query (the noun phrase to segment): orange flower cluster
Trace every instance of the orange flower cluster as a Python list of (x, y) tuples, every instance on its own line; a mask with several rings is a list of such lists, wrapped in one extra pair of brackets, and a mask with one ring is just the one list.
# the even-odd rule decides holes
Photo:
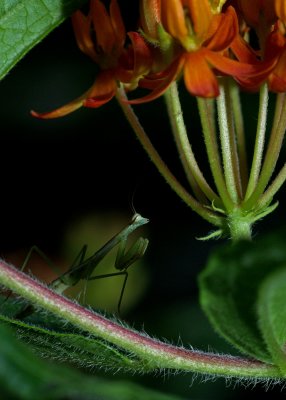
[[(39, 114), (33, 111), (33, 115), (42, 118), (53, 118), (65, 115), (83, 106), (96, 108), (106, 103), (113, 98), (119, 85), (123, 85), (126, 91), (135, 90), (138, 86), (149, 90), (148, 95), (129, 102), (135, 104), (153, 100), (162, 95), (173, 81), (178, 79), (183, 75), (186, 88), (192, 95), (210, 98), (219, 96), (218, 76), (232, 76), (244, 89), (255, 90), (267, 80), (270, 90), (277, 92), (286, 91), (286, 37), (285, 33), (286, 13), (286, 0), (278, 0), (140, 0), (140, 20), (137, 32), (126, 32), (117, 0), (111, 0), (108, 10), (100, 0), (91, 0), (89, 12), (87, 16), (78, 10), (72, 17), (74, 31), (79, 48), (93, 60), (100, 68), (100, 72), (91, 88), (80, 97), (60, 108), (51, 112)], [(251, 40), (256, 43), (257, 48), (251, 46)]]

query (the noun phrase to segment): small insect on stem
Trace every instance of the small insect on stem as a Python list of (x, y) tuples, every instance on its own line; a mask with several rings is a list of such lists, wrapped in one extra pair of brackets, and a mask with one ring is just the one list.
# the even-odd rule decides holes
[[(113, 237), (90, 257), (85, 258), (87, 246), (83, 247), (68, 270), (53, 281), (48, 286), (57, 293), (61, 294), (70, 287), (76, 285), (81, 279), (86, 281), (110, 277), (124, 275), (124, 280), (119, 299), (118, 306), (118, 313), (120, 313), (120, 308), (128, 276), (127, 270), (134, 262), (143, 257), (149, 243), (148, 239), (140, 237), (128, 250), (126, 248), (128, 236), (140, 227), (148, 223), (148, 219), (143, 217), (139, 214), (135, 212), (129, 224)], [(118, 245), (119, 246), (114, 266), (117, 272), (94, 276), (92, 275), (96, 267), (111, 250)], [(30, 315), (35, 311), (33, 305), (27, 305), (24, 309), (17, 314), (16, 318), (22, 319)], [(28, 254), (23, 265), (27, 265), (28, 260), (31, 256), (32, 251), (36, 251), (43, 257), (43, 253), (34, 247)]]

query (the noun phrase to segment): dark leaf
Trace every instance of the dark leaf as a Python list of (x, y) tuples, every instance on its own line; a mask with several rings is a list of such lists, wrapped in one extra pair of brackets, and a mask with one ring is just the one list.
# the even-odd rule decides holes
[(234, 244), (229, 243), (217, 249), (211, 256), (205, 269), (201, 274), (199, 279), (201, 304), (213, 326), (222, 336), (241, 351), (262, 361), (271, 362), (272, 358), (266, 346), (258, 325), (258, 320), (256, 308), (256, 303), (260, 284), (268, 275), (285, 264), (286, 260), (285, 231), (281, 231), (275, 234), (250, 242), (241, 242)]
[(286, 263), (284, 267), (270, 275), (263, 283), (260, 290), (260, 294), (258, 304), (258, 308), (259, 320), (262, 333), (269, 350), (272, 355), (274, 361), (280, 368), (283, 373), (286, 374), (286, 293)]

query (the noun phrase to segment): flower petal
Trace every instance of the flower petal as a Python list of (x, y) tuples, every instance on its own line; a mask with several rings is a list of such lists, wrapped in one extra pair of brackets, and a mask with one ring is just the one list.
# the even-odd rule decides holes
[(161, 0), (161, 16), (163, 25), (167, 32), (171, 34), (175, 38), (183, 42), (185, 38), (188, 34), (188, 30), (185, 21), (185, 16), (183, 6), (180, 0)]
[(83, 106), (83, 102), (86, 96), (87, 92), (86, 93), (72, 101), (65, 105), (54, 110), (50, 112), (39, 113), (33, 110), (31, 111), (31, 115), (38, 118), (43, 119), (52, 119), (62, 117), (69, 114)]
[(140, 19), (141, 25), (145, 35), (154, 39), (158, 38), (157, 37), (157, 32), (158, 26), (161, 22), (161, 0), (141, 0), (139, 5), (140, 9)]
[(111, 22), (113, 29), (113, 30), (116, 35), (117, 49), (122, 49), (124, 45), (126, 37), (126, 32), (123, 20), (121, 14), (120, 9), (118, 5), (117, 0), (112, 0), (110, 6), (110, 14)]
[(236, 13), (233, 7), (228, 7), (226, 12), (213, 17), (208, 34), (208, 36), (211, 38), (203, 44), (210, 50), (217, 51), (221, 51), (225, 49), (230, 46), (233, 41), (238, 35), (239, 31), (237, 18)]
[[(255, 28), (261, 28), (265, 23), (269, 26), (273, 24), (276, 19), (274, 7), (274, 2), (277, 0), (238, 0), (238, 5), (242, 13), (243, 17), (249, 25)], [(283, 2), (286, 0), (282, 0)]]
[(128, 103), (131, 104), (140, 104), (155, 100), (159, 97), (166, 91), (169, 86), (177, 77), (181, 70), (183, 66), (184, 61), (182, 57), (181, 57), (176, 60), (162, 73), (158, 74), (154, 74), (153, 78), (150, 76), (146, 78), (139, 81), (139, 87), (145, 88), (152, 89), (151, 93), (138, 99), (129, 100)]
[(195, 33), (198, 38), (203, 39), (206, 35), (209, 29), (209, 27), (213, 18), (213, 14), (212, 14), (209, 0), (184, 0), (183, 2), (189, 9), (192, 25)]
[(99, 0), (92, 0), (90, 7), (90, 11), (93, 22), (94, 27), (96, 36), (96, 41), (99, 47), (105, 53), (109, 54), (112, 52), (113, 48), (116, 43), (116, 39), (115, 35), (111, 21), (111, 18), (102, 2)]
[(285, 0), (273, 0), (275, 4), (275, 10), (276, 14), (280, 20), (286, 23), (286, 4)]
[(279, 58), (285, 47), (286, 43), (286, 39), (282, 33), (279, 30), (278, 26), (276, 25), (274, 29), (267, 38), (265, 48), (265, 59)]
[(277, 93), (282, 93), (286, 92), (286, 80), (275, 74), (275, 72), (271, 74), (268, 80), (268, 86), (270, 91)]
[(107, 103), (113, 98), (116, 93), (117, 85), (113, 71), (102, 71), (98, 76), (94, 84), (88, 92), (83, 102), (83, 106), (93, 108), (97, 108)]
[(94, 49), (94, 44), (91, 37), (91, 21), (90, 17), (86, 17), (82, 12), (76, 11), (72, 16), (72, 22), (74, 33), (76, 38), (77, 44), (81, 51), (92, 58), (96, 63), (97, 57), (96, 53)]
[(230, 59), (226, 57), (221, 54), (209, 51), (205, 48), (205, 56), (208, 62), (219, 71), (223, 73), (234, 77), (251, 78), (251, 77), (264, 79), (273, 69), (277, 63), (277, 59), (268, 60), (264, 62), (257, 62), (254, 64), (243, 63), (235, 60)]
[(65, 105), (50, 112), (39, 113), (35, 111), (31, 111), (31, 114), (35, 117), (43, 119), (51, 119), (65, 116), (65, 115), (69, 114), (83, 106), (88, 107), (98, 107), (108, 102), (115, 95), (117, 88), (116, 82), (112, 73), (108, 71), (102, 71), (98, 76), (91, 88), (82, 95), (74, 100)]
[(202, 51), (198, 51), (200, 52), (190, 53), (185, 55), (184, 76), (185, 85), (190, 93), (194, 95), (206, 98), (211, 98), (215, 97), (219, 95), (219, 89), (217, 79), (207, 62)]
[(258, 62), (257, 55), (250, 45), (239, 35), (238, 35), (231, 44), (231, 46), (230, 47), (233, 53), (237, 58), (240, 62), (249, 63), (254, 64)]
[(118, 80), (124, 83), (136, 83), (139, 79), (148, 74), (152, 66), (153, 60), (151, 51), (149, 47), (143, 38), (139, 33), (135, 32), (129, 32), (128, 35), (130, 38), (132, 44), (124, 55), (120, 60), (117, 76)]
[(286, 92), (286, 45), (284, 51), (280, 57), (278, 62), (272, 74), (270, 74), (268, 82), (269, 84), (269, 89), (274, 92)]

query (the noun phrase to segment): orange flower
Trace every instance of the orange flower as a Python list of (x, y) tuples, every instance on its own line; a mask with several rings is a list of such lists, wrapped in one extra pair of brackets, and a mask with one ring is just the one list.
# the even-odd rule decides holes
[(269, 87), (271, 91), (278, 92), (286, 92), (286, 28), (286, 4), (285, 0), (274, 0), (274, 4), (276, 15), (279, 20), (276, 24), (274, 31), (271, 35), (268, 41), (267, 51), (272, 54), (275, 48), (279, 47), (281, 49), (279, 58), (277, 64), (275, 68), (269, 77), (268, 82)]
[(274, 23), (276, 19), (275, 6), (275, 0), (237, 0), (238, 6), (247, 24), (253, 27), (259, 31), (261, 30), (268, 31), (269, 27)]
[[(139, 86), (153, 90), (150, 94), (140, 99), (132, 100), (133, 105), (158, 98), (178, 76), (183, 73), (185, 84), (189, 92), (194, 95), (209, 98), (219, 96), (219, 87), (216, 75), (230, 75), (237, 79), (244, 79), (255, 76), (260, 78), (265, 75), (265, 66), (257, 62), (251, 64), (231, 59), (229, 51), (232, 44), (239, 35), (238, 23), (236, 13), (233, 7), (228, 7), (225, 12), (220, 12), (225, 1), (191, 0), (141, 0), (144, 4), (144, 11), (152, 12), (152, 8), (156, 9), (156, 18), (145, 17), (143, 26), (148, 27), (148, 34), (156, 31), (149, 23), (157, 24), (157, 33), (164, 32), (172, 37), (173, 43), (173, 59), (171, 63), (165, 70), (155, 74), (150, 74), (141, 80)], [(156, 37), (160, 42), (160, 33)], [(158, 8), (160, 17), (158, 22)]]
[[(246, 61), (252, 58), (252, 63), (258, 62), (257, 58), (258, 54), (264, 64), (270, 67), (265, 69), (265, 79), (268, 83), (269, 89), (275, 92), (286, 92), (286, 48), (285, 27), (286, 17), (286, 4), (285, 0), (254, 0), (250, 2), (246, 0), (237, 0), (237, 5), (242, 17), (250, 26), (254, 28), (259, 39), (260, 51), (253, 51), (248, 45), (248, 51), (241, 52), (241, 45), (243, 41), (241, 37), (233, 42), (231, 48), (240, 61)], [(254, 77), (250, 79), (244, 78), (238, 80), (244, 88), (257, 90), (261, 84), (261, 80)]]
[(280, 92), (286, 92), (286, 39), (279, 29), (277, 29), (278, 23), (275, 30), (269, 35), (266, 45), (265, 58), (272, 58), (276, 57), (277, 61), (275, 68), (271, 72), (268, 77), (268, 85), (270, 90), (277, 93)]
[[(44, 113), (38, 113), (32, 110), (32, 115), (41, 118), (47, 119), (60, 117), (68, 114), (83, 106), (88, 107), (97, 108), (111, 100), (116, 93), (119, 83), (123, 83), (127, 90), (131, 90), (137, 87), (139, 81), (143, 76), (149, 72), (152, 63), (152, 59), (150, 51), (143, 38), (137, 32), (130, 32), (126, 37), (126, 30), (121, 15), (117, 0), (111, 0), (109, 9), (109, 13), (100, 0), (91, 0), (89, 13), (86, 17), (82, 12), (78, 11), (72, 16), (72, 21), (75, 35), (79, 48), (95, 62), (101, 69), (93, 85), (84, 94), (67, 104), (53, 111)], [(129, 38), (130, 45), (126, 45), (126, 38)]]

